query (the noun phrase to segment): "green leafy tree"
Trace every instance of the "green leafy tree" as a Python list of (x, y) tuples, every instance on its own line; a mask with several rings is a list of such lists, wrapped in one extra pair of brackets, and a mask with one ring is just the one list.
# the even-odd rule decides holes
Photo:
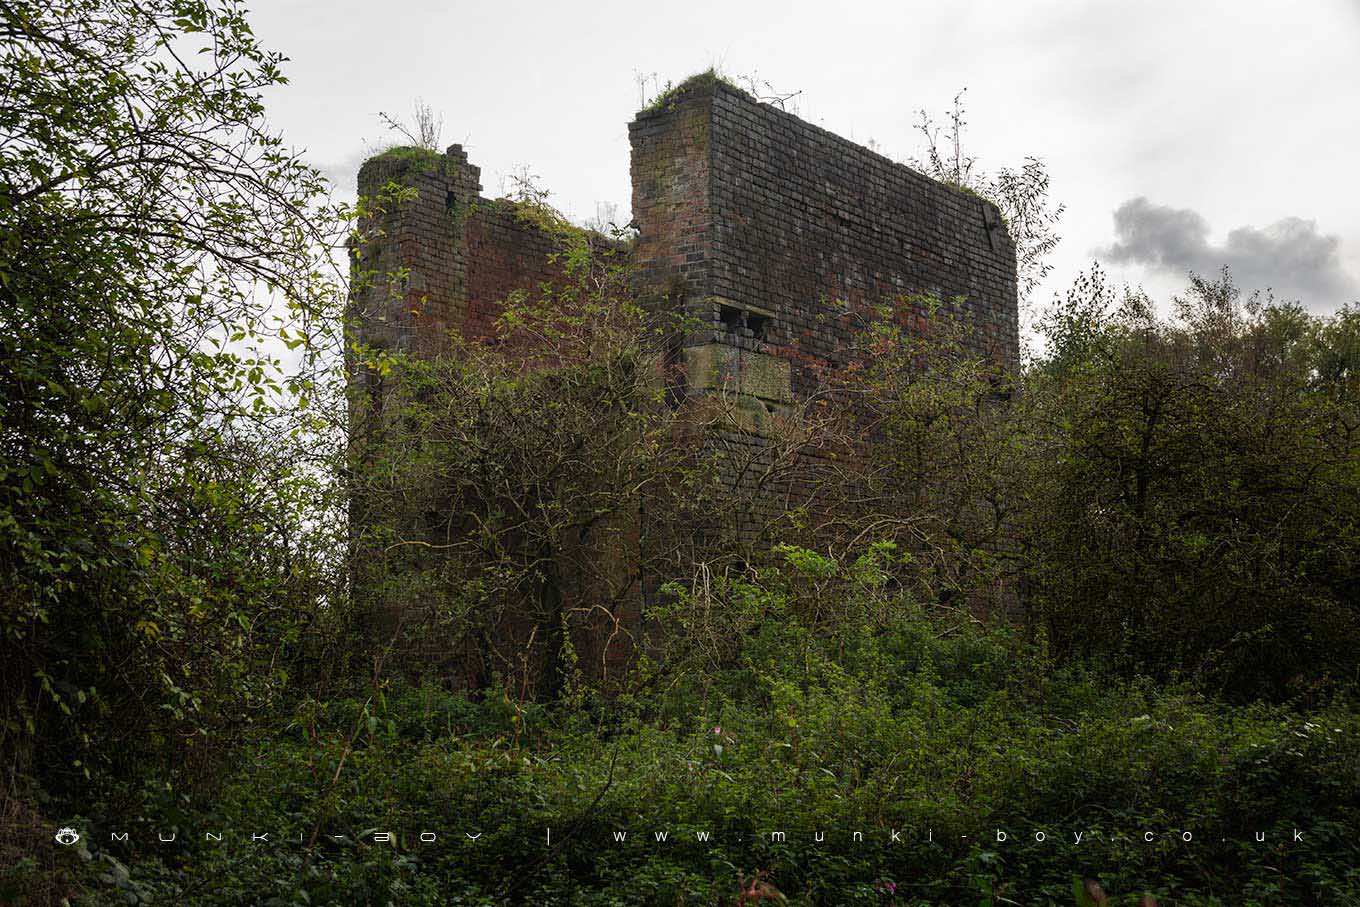
[(1097, 271), (1081, 280), (1043, 324), (1051, 349), (1031, 374), (1023, 407), (1023, 495), (1015, 508), (1021, 519), (1031, 606), (1063, 655), (1099, 657), (1132, 672), (1194, 678), (1231, 697), (1302, 695), (1355, 685), (1353, 652), (1360, 639), (1360, 453), (1357, 338), (1360, 314), (1349, 306), (1332, 316), (1312, 316), (1298, 306), (1257, 298), (1243, 301), (1226, 272), (1217, 280), (1195, 278), (1166, 319), (1140, 293), (1117, 294)]
[(233, 0), (16, 0), (0, 4), (0, 70), (5, 74), (0, 119), (0, 697), (0, 742), (12, 780), (33, 771), (55, 792), (85, 788), (108, 770), (206, 751), (215, 732), (247, 724), (276, 691), (299, 637), (329, 579), (322, 553), (330, 547), (315, 516), (329, 493), (323, 375), (334, 360), (328, 335), (338, 294), (330, 252), (340, 213), (325, 204), (326, 183), (266, 126), (261, 91), (283, 82), (279, 55), (262, 49)]

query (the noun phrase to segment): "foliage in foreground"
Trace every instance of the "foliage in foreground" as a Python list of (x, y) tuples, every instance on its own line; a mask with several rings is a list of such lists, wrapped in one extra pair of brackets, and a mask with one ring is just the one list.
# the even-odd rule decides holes
[[(765, 613), (739, 657), (712, 673), (656, 673), (648, 693), (604, 703), (586, 694), (554, 706), (517, 703), (497, 689), (474, 701), (427, 688), (392, 687), (368, 698), (301, 705), (285, 732), (260, 739), (242, 752), (231, 781), (202, 801), (165, 792), (160, 812), (125, 823), (136, 838), (172, 825), (183, 832), (174, 854), (143, 845), (135, 861), (105, 843), (110, 825), (91, 827), (95, 850), (85, 870), (104, 879), (87, 903), (114, 903), (123, 895), (196, 904), (402, 903), (733, 904), (739, 875), (759, 869), (797, 904), (1071, 903), (1072, 876), (1099, 876), (1109, 891), (1154, 893), (1167, 904), (1347, 904), (1360, 887), (1353, 829), (1360, 818), (1360, 716), (1340, 702), (1310, 715), (1270, 706), (1228, 707), (1183, 690), (1112, 681), (1094, 665), (1055, 668), (1039, 646), (1000, 632), (917, 619), (876, 626), (870, 608), (844, 634), (819, 634), (801, 616), (808, 604), (796, 590), (806, 561), (762, 587), (736, 581), (722, 590)], [(321, 837), (313, 857), (299, 844), (259, 848), (204, 843), (206, 826)], [(836, 594), (868, 602), (862, 566), (839, 572)], [(396, 831), (394, 844), (373, 844), (371, 833)], [(438, 842), (420, 843), (420, 831), (435, 831)]]
[(58, 4), (19, 2), (0, 7), (6, 102), (0, 115), (0, 600), (0, 750), (6, 754), (4, 784), (19, 788), (38, 770), (49, 793), (86, 795), (107, 777), (187, 759), (249, 722), (286, 682), (284, 662), (330, 587), (331, 528), (317, 519), (334, 500), (316, 430), (326, 341), (339, 297), (325, 243), (336, 222), (321, 177), (267, 129), (260, 92), (280, 82), (280, 56), (261, 48), (234, 2), (66, 0)]

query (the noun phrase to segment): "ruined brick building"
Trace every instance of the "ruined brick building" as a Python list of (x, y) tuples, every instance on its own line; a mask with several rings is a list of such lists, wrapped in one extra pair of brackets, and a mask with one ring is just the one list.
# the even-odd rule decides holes
[[(737, 400), (746, 443), (759, 444), (765, 421), (811, 391), (822, 368), (841, 364), (854, 327), (846, 309), (923, 294), (956, 299), (977, 352), (1012, 367), (1018, 360), (1018, 311), (1015, 248), (995, 206), (971, 193), (943, 184), (710, 77), (696, 77), (638, 115), (629, 126), (637, 292), (689, 316), (679, 355), (690, 394), (723, 390)], [(395, 290), (381, 281), (355, 298), (355, 330), (362, 343), (427, 356), (438, 355), (451, 328), (472, 339), (487, 333), (506, 295), (557, 279), (552, 238), (505, 206), (480, 199), (479, 170), (455, 144), (432, 167), (429, 155), (388, 152), (369, 160), (360, 171), (359, 194), (369, 197), (391, 180), (418, 190), (415, 198), (383, 214), (383, 236), (363, 252), (365, 266), (381, 274), (404, 272), (407, 280)]]

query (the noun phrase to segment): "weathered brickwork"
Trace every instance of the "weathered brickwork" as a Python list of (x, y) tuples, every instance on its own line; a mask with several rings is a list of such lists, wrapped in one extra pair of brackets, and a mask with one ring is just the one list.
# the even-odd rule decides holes
[(560, 243), (533, 224), (519, 217), (512, 203), (479, 199), (467, 218), (465, 238), (468, 278), (463, 320), (460, 328), (467, 337), (484, 337), (492, 334), (494, 321), (501, 311), (501, 302), (514, 293), (537, 294), (542, 283), (557, 285), (563, 277), (554, 254), (560, 251)]
[[(925, 324), (918, 298), (931, 295), (945, 302), (940, 314), (964, 319), (976, 352), (1012, 368), (1018, 361), (1018, 310), (1014, 247), (994, 206), (970, 193), (935, 182), (874, 152), (785, 113), (713, 78), (693, 81), (654, 110), (641, 113), (630, 126), (634, 219), (640, 231), (635, 256), (642, 292), (662, 305), (683, 311), (694, 328), (685, 332), (683, 359), (691, 392), (728, 394), (739, 430), (722, 433), (719, 441), (732, 453), (731, 482), (757, 482), (777, 453), (761, 444), (771, 420), (786, 416), (821, 387), (825, 378), (855, 359), (856, 333), (867, 307), (888, 304), (907, 325)], [(777, 484), (740, 497), (755, 502), (743, 517), (754, 541), (789, 507), (808, 504), (811, 488)]]
[[(957, 305), (944, 307), (970, 324), (977, 352), (1012, 366), (1018, 359), (1018, 313), (1014, 247), (993, 205), (968, 192), (944, 185), (856, 144), (755, 99), (717, 79), (699, 80), (630, 124), (633, 219), (640, 232), (633, 255), (640, 291), (655, 305), (685, 312), (690, 326), (682, 340), (692, 388), (703, 391), (740, 377), (740, 391), (778, 407), (815, 390), (819, 373), (849, 362), (864, 306), (891, 302), (906, 320), (919, 316), (909, 299), (928, 294)], [(355, 298), (359, 334), (378, 345), (437, 355), (449, 329), (485, 337), (504, 297), (561, 277), (550, 257), (555, 241), (504, 202), (480, 198), (479, 172), (457, 145), (444, 154), (392, 153), (376, 156), (360, 170), (360, 194), (371, 198), (389, 180), (417, 189), (418, 196), (379, 217), (385, 237), (365, 245), (361, 267), (382, 275), (405, 270), (404, 286), (379, 285)]]
[[(1012, 366), (1018, 359), (1018, 314), (1014, 248), (994, 206), (968, 192), (940, 184), (878, 154), (752, 98), (718, 80), (702, 80), (632, 123), (634, 210), (640, 233), (637, 255), (642, 279), (653, 291), (677, 295), (705, 327), (685, 338), (688, 346), (715, 344), (749, 351), (748, 362), (771, 356), (792, 363), (792, 392), (803, 396), (814, 389), (819, 367), (844, 365), (851, 356), (857, 313), (870, 304), (888, 302), (900, 307), (904, 319), (918, 314), (905, 300), (927, 294), (961, 302), (955, 313), (971, 324), (977, 351)], [(784, 402), (759, 390), (751, 391), (773, 403)], [(766, 375), (771, 366), (760, 364), (756, 373)]]
[(476, 196), (478, 172), (455, 145), (446, 156), (418, 153), (380, 155), (366, 162), (359, 173), (359, 194), (376, 201), (385, 185), (394, 184), (416, 190), (416, 198), (405, 202), (387, 204), (360, 223), (361, 231), (380, 234), (357, 248), (356, 272), (369, 275), (373, 285), (354, 294), (351, 300), (351, 323), (362, 341), (380, 348), (430, 355), (436, 353), (446, 332), (461, 321), (461, 301), (466, 283), (466, 257), (462, 252), (462, 220), (457, 215), (456, 201)]
[(480, 169), (469, 164), (461, 146), (454, 145), (444, 155), (403, 149), (376, 156), (364, 164), (359, 175), (359, 195), (378, 200), (389, 183), (415, 190), (415, 197), (378, 206), (382, 209), (359, 224), (362, 233), (380, 230), (381, 234), (361, 244), (357, 270), (369, 273), (372, 285), (356, 293), (351, 303), (351, 322), (357, 339), (368, 345), (423, 356), (437, 356), (448, 348), (448, 331), (455, 330), (469, 338), (489, 337), (503, 301), (514, 292), (537, 293), (541, 284), (559, 281), (562, 272), (551, 254), (559, 248), (551, 236), (518, 215), (514, 203), (480, 197)]
[(633, 223), (640, 229), (634, 259), (639, 285), (656, 305), (689, 306), (687, 314), (697, 317), (708, 290), (714, 220), (710, 202), (710, 119), (707, 109), (694, 103), (680, 106), (662, 116), (641, 116), (630, 125)]
[[(775, 429), (856, 357), (855, 346), (868, 309), (886, 305), (909, 327), (926, 326), (919, 299), (929, 295), (944, 301), (940, 316), (962, 320), (974, 351), (1009, 368), (1018, 363), (1018, 309), (1014, 246), (995, 207), (971, 193), (941, 184), (871, 151), (755, 99), (713, 77), (692, 81), (630, 123), (633, 222), (639, 232), (630, 252), (639, 296), (652, 310), (684, 315), (668, 354), (684, 373), (682, 398), (726, 405), (732, 418), (694, 443), (720, 448), (726, 487), (732, 488), (738, 536), (757, 557), (770, 529), (794, 508), (816, 509), (816, 483), (771, 466), (787, 456)], [(377, 276), (372, 286), (359, 286), (352, 304), (353, 334), (363, 344), (434, 357), (447, 350), (450, 330), (470, 339), (490, 337), (503, 300), (563, 277), (552, 257), (559, 241), (507, 203), (480, 197), (479, 171), (456, 144), (444, 154), (394, 150), (367, 162), (359, 174), (360, 196), (374, 199), (389, 181), (416, 189), (417, 196), (360, 224), (381, 234), (363, 245), (356, 269)], [(623, 665), (628, 647), (609, 642), (640, 629), (643, 588), (623, 552), (646, 544), (645, 521), (603, 527), (591, 550), (611, 552), (565, 591), (589, 605), (590, 597), (639, 598), (576, 643), (586, 660)], [(532, 638), (537, 628), (506, 626), (506, 639)]]

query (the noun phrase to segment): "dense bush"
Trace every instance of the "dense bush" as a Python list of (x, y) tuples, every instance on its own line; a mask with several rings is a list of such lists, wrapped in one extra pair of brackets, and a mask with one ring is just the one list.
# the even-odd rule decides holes
[(1298, 306), (1241, 299), (1226, 274), (1217, 283), (1196, 279), (1169, 319), (1157, 316), (1149, 299), (1132, 294), (1119, 299), (1096, 274), (1077, 286), (1046, 324), (1052, 351), (1031, 370), (1014, 422), (1023, 479), (1014, 509), (1024, 550), (1020, 560), (1032, 616), (1042, 621), (1059, 655), (1099, 655), (1125, 673), (1188, 678), (1236, 699), (1316, 695), (1356, 685), (1360, 622), (1360, 310), (1348, 307), (1329, 317), (1310, 315)]
[[(356, 601), (392, 617), (379, 632), (409, 652), (412, 639), (437, 635), (440, 652), (420, 652), (427, 669), (478, 688), (499, 675), (542, 695), (557, 696), (577, 674), (601, 680), (639, 643), (641, 629), (634, 591), (644, 576), (673, 575), (681, 563), (723, 550), (722, 538), (698, 539), (724, 501), (706, 458), (682, 438), (699, 427), (669, 402), (661, 356), (666, 330), (630, 297), (625, 255), (618, 244), (569, 226), (543, 205), (525, 201), (517, 213), (559, 236), (562, 281), (550, 291), (508, 298), (494, 328), (494, 342), (449, 336), (449, 355), (431, 360), (360, 347), (369, 370), (385, 373), (383, 393), (357, 393), (353, 402), (355, 467), (351, 476)], [(612, 648), (592, 645), (604, 626), (617, 642)], [(649, 527), (644, 541), (639, 526), (644, 515)]]
[[(268, 129), (260, 95), (281, 80), (278, 55), (259, 46), (237, 4), (172, 0), (21, 2), (0, 8), (0, 63), (7, 98), (0, 113), (0, 813), (0, 868), (20, 863), (54, 832), (44, 817), (60, 802), (139, 802), (142, 777), (174, 769), (179, 776), (210, 775), (214, 764), (285, 690), (303, 646), (336, 590), (339, 497), (328, 458), (338, 447), (325, 431), (327, 354), (343, 292), (326, 247), (345, 225), (326, 204), (324, 180)], [(32, 877), (7, 889), (34, 903), (61, 895)]]
[[(857, 620), (842, 634), (820, 635), (801, 618), (794, 570), (767, 588), (744, 585), (738, 593), (762, 600), (765, 613), (742, 652), (701, 685), (661, 672), (655, 693), (616, 701), (526, 708), (496, 689), (475, 702), (430, 689), (396, 688), (366, 705), (344, 700), (301, 709), (289, 732), (246, 747), (235, 775), (199, 812), (192, 803), (168, 815), (187, 835), (178, 856), (153, 858), (145, 847), (137, 862), (101, 843), (91, 867), (132, 866), (121, 888), (183, 903), (433, 903), (731, 904), (739, 876), (759, 869), (797, 904), (1070, 903), (1073, 875), (1094, 875), (1114, 891), (1150, 891), (1177, 904), (1350, 903), (1360, 846), (1346, 830), (1360, 820), (1360, 721), (1340, 704), (1308, 715), (1268, 706), (1234, 710), (1185, 689), (1115, 681), (1093, 666), (1055, 668), (1043, 652), (1006, 634), (915, 619)], [(301, 844), (255, 849), (200, 841), (204, 821), (231, 829), (275, 828), (342, 837), (307, 858)], [(847, 573), (836, 592), (855, 599), (859, 581)], [(398, 831), (395, 844), (372, 844), (371, 830)], [(1303, 829), (1306, 844), (1289, 844), (1294, 828)], [(421, 844), (422, 830), (436, 831), (439, 842)], [(888, 844), (890, 829), (903, 831), (903, 842)]]
[(58, 4), (21, 2), (0, 9), (7, 101), (0, 115), (0, 599), (0, 747), (13, 788), (37, 772), (48, 792), (91, 797), (104, 780), (186, 760), (239, 731), (282, 688), (290, 655), (332, 587), (335, 529), (319, 518), (337, 503), (316, 422), (324, 348), (341, 295), (324, 246), (339, 223), (325, 204), (325, 182), (268, 130), (259, 94), (281, 80), (278, 55), (261, 48), (235, 3), (69, 0)]

